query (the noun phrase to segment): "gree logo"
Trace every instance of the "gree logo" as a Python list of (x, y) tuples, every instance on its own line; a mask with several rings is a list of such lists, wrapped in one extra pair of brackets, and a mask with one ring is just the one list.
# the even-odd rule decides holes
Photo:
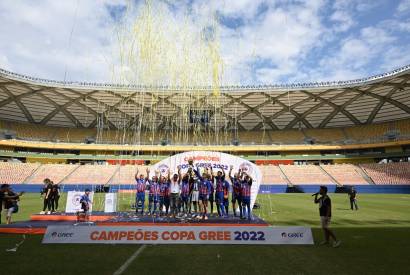
[(296, 232), (288, 233), (284, 232), (282, 233), (281, 234), (282, 238), (303, 238), (303, 234), (305, 233), (300, 232)]
[(63, 238), (70, 238), (72, 237), (74, 233), (63, 232), (57, 233), (58, 232), (54, 232), (50, 235), (54, 238), (56, 237)]

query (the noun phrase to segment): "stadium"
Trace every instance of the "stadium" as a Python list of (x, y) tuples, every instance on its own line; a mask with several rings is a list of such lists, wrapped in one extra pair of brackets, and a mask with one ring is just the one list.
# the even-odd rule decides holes
[[(410, 64), (394, 70), (368, 77), (349, 80), (270, 85), (218, 86), (148, 85), (63, 81), (40, 78), (0, 68), (0, 184), (9, 186), (8, 196), (22, 192), (9, 224), (4, 224), (8, 208), (1, 213), (0, 236), (0, 255), (8, 265), (1, 266), (5, 273), (18, 274), (53, 272), (60, 274), (71, 274), (79, 272), (110, 274), (157, 273), (230, 274), (234, 273), (289, 274), (386, 274), (406, 274), (410, 272), (408, 265), (410, 214)], [(225, 199), (234, 202), (234, 183), (233, 170), (251, 177), (248, 194), (252, 211), (248, 209), (249, 221), (236, 218), (236, 208), (226, 204), (226, 219), (222, 218), (218, 204), (199, 207), (208, 221), (189, 219), (186, 215), (168, 216), (168, 206), (164, 217), (162, 204), (155, 219), (147, 198), (142, 201), (142, 215), (138, 216), (138, 176), (149, 182), (153, 176), (166, 177), (175, 174), (179, 179), (195, 170), (195, 181), (210, 176), (214, 185), (218, 179), (208, 165), (231, 179), (232, 184)], [(211, 230), (200, 238), (202, 242), (189, 242), (178, 235), (173, 242), (138, 241), (129, 231), (124, 242), (116, 234), (114, 242), (97, 230), (106, 227), (122, 227), (126, 230), (172, 230), (177, 227)], [(234, 243), (230, 238), (217, 235), (228, 227), (237, 231), (259, 228), (277, 229), (282, 234), (278, 243)], [(317, 205), (312, 202), (324, 187), (332, 200), (332, 229), (342, 243), (337, 245), (321, 245), (323, 224), (318, 217)], [(104, 240), (99, 243), (70, 241), (67, 227), (93, 231), (91, 240)], [(85, 190), (92, 192), (92, 211), (83, 218), (80, 209), (69, 212), (78, 194), (81, 208)], [(47, 187), (46, 178), (59, 186), (56, 209), (46, 205)], [(311, 231), (311, 244), (294, 240)], [(63, 233), (49, 231), (61, 225)], [(144, 217), (144, 206), (149, 209), (149, 216)]]

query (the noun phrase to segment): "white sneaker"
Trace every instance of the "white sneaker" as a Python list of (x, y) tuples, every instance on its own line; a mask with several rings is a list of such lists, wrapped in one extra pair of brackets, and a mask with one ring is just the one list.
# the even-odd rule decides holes
[(42, 211), (38, 214), (43, 215), (45, 214), (45, 211)]
[(47, 214), (50, 215), (51, 213), (51, 211), (48, 211)]
[(341, 241), (339, 240), (337, 241), (335, 241), (332, 246), (334, 247), (332, 248), (336, 248), (340, 246), (341, 245)]
[(320, 246), (327, 245), (330, 243), (326, 241), (323, 241), (319, 243)]

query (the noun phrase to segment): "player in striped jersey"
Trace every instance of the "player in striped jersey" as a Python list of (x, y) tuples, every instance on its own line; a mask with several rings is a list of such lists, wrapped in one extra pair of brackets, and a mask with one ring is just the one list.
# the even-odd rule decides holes
[(169, 177), (167, 178), (163, 176), (161, 176), (160, 181), (160, 197), (159, 201), (160, 215), (164, 214), (163, 213), (163, 207), (165, 206), (166, 211), (165, 214), (167, 216), (169, 211), (170, 201), (170, 188), (169, 190), (170, 181)]
[(182, 210), (185, 215), (187, 215), (190, 208), (190, 201), (191, 191), (189, 179), (190, 179), (189, 175), (187, 173), (182, 176), (181, 173), (181, 169), (179, 165), (178, 170), (179, 178), (181, 178), (182, 179), (181, 184), (181, 197), (180, 195), (181, 200)]
[[(157, 213), (157, 209), (159, 201), (160, 189), (159, 183), (158, 180), (158, 173), (160, 172), (156, 172), (156, 175), (152, 177), (152, 180), (148, 181), (149, 185), (149, 215), (153, 214), (152, 215)], [(149, 171), (147, 168), (147, 175), (149, 175)]]
[(242, 206), (241, 187), (240, 177), (241, 175), (241, 170), (239, 169), (238, 173), (235, 173), (233, 177), (232, 175), (233, 165), (230, 166), (229, 176), (232, 186), (232, 201), (231, 199), (233, 211), (235, 217), (237, 216), (236, 211), (236, 205), (238, 205), (240, 212), (240, 216), (242, 219), (243, 214), (241, 204)]
[(196, 174), (200, 181), (199, 188), (199, 193), (200, 211), (202, 215), (202, 220), (206, 220), (208, 219), (207, 212), (207, 207), (208, 203), (209, 195), (211, 191), (211, 178), (209, 173), (207, 173), (208, 171), (201, 176), (200, 171), (198, 170), (193, 170)]
[[(218, 214), (220, 217), (225, 216), (225, 211), (223, 203), (224, 199), (224, 191), (225, 177), (225, 173), (223, 169), (221, 170), (223, 171), (218, 171), (216, 176), (213, 176), (213, 179), (216, 183), (216, 191), (215, 195), (216, 201), (217, 210)], [(211, 169), (211, 174), (212, 172), (212, 167)]]
[(252, 220), (251, 207), (250, 208), (251, 194), (251, 188), (253, 180), (252, 179), (246, 172), (243, 172), (243, 178), (241, 182), (241, 187), (242, 203), (243, 211), (242, 209), (243, 217), (241, 218), (246, 219), (245, 214), (247, 212), (248, 220)]
[[(136, 197), (136, 203), (135, 208), (136, 214), (138, 214), (138, 210), (141, 209), (141, 215), (145, 214), (144, 213), (145, 197), (145, 192), (147, 188), (146, 183), (146, 182), (148, 179), (148, 177), (144, 178), (143, 174), (140, 174), (138, 177), (138, 171), (139, 173), (138, 169), (135, 175), (136, 185), (136, 192), (137, 190)], [(148, 174), (148, 170), (147, 168), (147, 172)]]
[(230, 186), (228, 181), (226, 180), (224, 180), (223, 189), (223, 206), (225, 210), (225, 213), (226, 217), (229, 217), (229, 192)]

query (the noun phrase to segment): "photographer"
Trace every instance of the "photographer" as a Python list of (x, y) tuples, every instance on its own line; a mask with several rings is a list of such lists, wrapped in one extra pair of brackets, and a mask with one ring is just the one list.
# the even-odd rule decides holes
[[(8, 184), (3, 184), (2, 186), (1, 184), (0, 195), (0, 215), (1, 213), (4, 201), (4, 207), (6, 211), (6, 224), (10, 224), (11, 222), (11, 217), (13, 213), (17, 213), (18, 211), (18, 203), (19, 197), (25, 192), (19, 192), (21, 193), (17, 194), (13, 192)], [(0, 217), (0, 224), (1, 222), (1, 215)]]
[[(324, 232), (325, 240), (320, 243), (320, 245), (328, 245), (330, 237), (334, 240), (333, 245), (331, 245), (335, 248), (340, 246), (341, 242), (342, 241), (338, 240), (330, 228), (329, 228), (331, 220), (331, 200), (327, 194), (327, 190), (328, 191), (326, 186), (320, 186), (320, 189), (318, 193), (313, 194), (314, 198), (314, 202), (315, 204), (319, 204), (319, 212), (321, 221), (321, 225)], [(322, 195), (319, 197), (318, 199), (318, 195)]]
[[(3, 207), (3, 201), (5, 205), (5, 209), (8, 209), (7, 206), (9, 200), (15, 200), (19, 198), (23, 193), (23, 192), (17, 195), (11, 192), (10, 191), (9, 187), (11, 187), (7, 184), (2, 184), (0, 188), (0, 225), (1, 223), (1, 214)], [(7, 223), (9, 221), (8, 217), (7, 219)], [(11, 222), (11, 217), (10, 220)]]

